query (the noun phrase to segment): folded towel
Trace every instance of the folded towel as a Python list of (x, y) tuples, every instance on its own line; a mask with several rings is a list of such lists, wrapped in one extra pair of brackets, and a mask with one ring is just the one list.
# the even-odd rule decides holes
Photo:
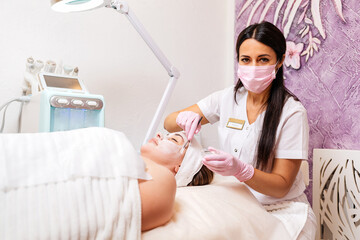
[(0, 135), (0, 190), (5, 189), (10, 189), (16, 187), (32, 186), (45, 183), (64, 181), (78, 177), (105, 177), (112, 178), (122, 176), (145, 179), (150, 179), (150, 177), (145, 171), (145, 165), (144, 163), (124, 134), (120, 132), (105, 128), (99, 128), (95, 127), (61, 132), (41, 133), (3, 134)]
[[(202, 161), (202, 157), (203, 149), (202, 147), (194, 137), (190, 142), (190, 144), (187, 150), (180, 167), (178, 171), (175, 176), (178, 188), (179, 187), (187, 186), (192, 180), (194, 176), (201, 168), (203, 166)], [(187, 138), (186, 137), (183, 139), (187, 141)]]
[(126, 177), (104, 178), (81, 177), (74, 180), (68, 180), (55, 183), (42, 184), (35, 186), (17, 188), (5, 192), (0, 190), (0, 239), (24, 239), (31, 240), (46, 239), (50, 240), (55, 239), (79, 240), (96, 239), (141, 240), (141, 203), (137, 179)]
[(141, 202), (137, 179), (149, 179), (150, 177), (145, 171), (145, 164), (123, 133), (104, 128), (89, 128), (63, 132), (18, 134), (0, 134), (0, 239), (137, 239), (141, 239)]

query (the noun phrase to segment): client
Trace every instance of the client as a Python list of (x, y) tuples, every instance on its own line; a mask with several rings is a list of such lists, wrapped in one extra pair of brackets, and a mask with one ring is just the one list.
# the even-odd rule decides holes
[(202, 147), (193, 139), (188, 147), (186, 135), (181, 132), (170, 134), (164, 137), (160, 134), (141, 147), (140, 157), (124, 133), (105, 128), (88, 128), (61, 132), (18, 134), (0, 134), (0, 239), (141, 239), (141, 232), (165, 224), (172, 216), (176, 190), (177, 186), (199, 185), (210, 183), (213, 175), (201, 162)]
[[(175, 132), (164, 137), (160, 134), (153, 138), (146, 144), (141, 147), (141, 157), (143, 158), (149, 172), (153, 178), (151, 181), (147, 180), (139, 180), (139, 186), (141, 198), (142, 212), (142, 231), (147, 230), (161, 225), (169, 221), (173, 213), (173, 209), (176, 187), (203, 185), (210, 183), (213, 178), (213, 172), (209, 170), (206, 166), (202, 164), (202, 146), (193, 138), (188, 148), (186, 147), (187, 139), (184, 132)], [(186, 148), (186, 152), (181, 150)]]

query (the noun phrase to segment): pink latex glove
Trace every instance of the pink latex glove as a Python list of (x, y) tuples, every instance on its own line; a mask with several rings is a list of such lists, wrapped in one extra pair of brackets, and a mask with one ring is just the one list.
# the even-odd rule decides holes
[(243, 182), (248, 180), (252, 178), (254, 174), (254, 167), (241, 161), (230, 154), (220, 150), (210, 147), (207, 149), (213, 154), (206, 155), (203, 160), (203, 164), (207, 166), (211, 170), (224, 176), (235, 176), (239, 181)]
[(180, 112), (177, 117), (176, 120), (177, 125), (181, 127), (185, 132), (188, 139), (188, 140), (192, 140), (193, 136), (199, 132), (201, 128), (201, 123), (199, 123), (201, 116), (198, 114), (194, 112), (190, 111), (183, 111), (185, 112)]

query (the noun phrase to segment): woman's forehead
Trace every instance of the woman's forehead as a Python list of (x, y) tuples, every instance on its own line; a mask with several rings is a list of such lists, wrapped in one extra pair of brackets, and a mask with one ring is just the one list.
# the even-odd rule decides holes
[(275, 51), (270, 47), (254, 39), (246, 39), (241, 45), (239, 49), (240, 56), (242, 54), (258, 55), (265, 54), (276, 55)]

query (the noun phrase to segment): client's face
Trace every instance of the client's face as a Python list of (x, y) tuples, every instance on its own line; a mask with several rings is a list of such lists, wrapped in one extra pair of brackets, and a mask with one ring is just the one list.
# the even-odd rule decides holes
[(165, 166), (175, 173), (176, 173), (182, 161), (185, 154), (185, 150), (182, 154), (181, 150), (187, 140), (186, 136), (181, 132), (177, 132), (175, 133), (171, 133), (164, 137), (159, 133), (154, 138), (150, 139), (148, 143), (144, 144), (141, 148), (141, 155), (150, 159), (161, 165)]

